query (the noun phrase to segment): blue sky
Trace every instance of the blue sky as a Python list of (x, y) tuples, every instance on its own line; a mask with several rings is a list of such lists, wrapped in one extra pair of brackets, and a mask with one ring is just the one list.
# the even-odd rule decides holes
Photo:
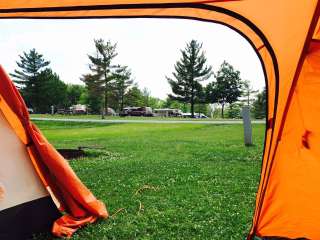
[(164, 99), (171, 90), (164, 76), (170, 76), (176, 62), (180, 57), (180, 49), (184, 48), (187, 42), (193, 39), (202, 42), (208, 60), (208, 64), (212, 65), (215, 72), (225, 59), (241, 72), (242, 79), (250, 80), (255, 89), (262, 89), (265, 83), (261, 66), (259, 60), (254, 51), (247, 41), (237, 33), (221, 25), (190, 20), (156, 19), (89, 19), (87, 20), (0, 20), (1, 33), (0, 38), (0, 63), (8, 72), (12, 72), (16, 67), (16, 62), (19, 54), (32, 48), (36, 48), (47, 59), (51, 61), (51, 68), (58, 73), (62, 80), (68, 83), (81, 83), (80, 79), (81, 75), (89, 72), (87, 54), (94, 53), (93, 39), (98, 38), (108, 39), (118, 44), (118, 55), (114, 62), (124, 65), (128, 65), (131, 69), (135, 80), (141, 88), (146, 87), (151, 91), (152, 95)]

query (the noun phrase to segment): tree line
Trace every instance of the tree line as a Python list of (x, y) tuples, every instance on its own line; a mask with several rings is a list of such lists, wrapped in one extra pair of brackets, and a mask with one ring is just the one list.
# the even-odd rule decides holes
[[(220, 105), (221, 113), (221, 117), (224, 118), (225, 105), (229, 107), (228, 112), (228, 118), (236, 118), (241, 116), (240, 109), (245, 104), (253, 107), (253, 116), (257, 118), (263, 118), (265, 114), (266, 99), (265, 90), (258, 94), (256, 99), (251, 99), (258, 91), (253, 90), (249, 81), (240, 79), (240, 72), (234, 69), (232, 65), (224, 61), (216, 73), (212, 71), (212, 66), (208, 65), (205, 53), (202, 49), (202, 44), (192, 39), (181, 52), (181, 57), (176, 63), (172, 74), (172, 78), (168, 77), (167, 78), (172, 90), (172, 94), (168, 94), (170, 99), (189, 104), (190, 106), (191, 115), (194, 116), (195, 112), (194, 108), (195, 104), (216, 104)], [(211, 78), (212, 80), (204, 86), (201, 82), (203, 82)]]
[[(240, 77), (240, 72), (234, 69), (232, 65), (224, 61), (217, 72), (213, 71), (211, 66), (207, 63), (207, 59), (200, 43), (195, 40), (190, 41), (181, 52), (181, 57), (176, 63), (171, 77), (166, 77), (172, 91), (165, 100), (152, 97), (148, 89), (140, 89), (138, 85), (133, 78), (132, 70), (127, 66), (113, 63), (117, 54), (117, 44), (101, 39), (94, 39), (95, 50), (94, 54), (88, 54), (88, 73), (81, 76), (80, 79), (85, 85), (67, 84), (60, 79), (59, 75), (50, 68), (50, 62), (34, 49), (19, 55), (18, 68), (11, 74), (28, 107), (33, 108), (36, 113), (49, 113), (51, 107), (60, 108), (66, 108), (76, 104), (85, 104), (89, 106), (91, 113), (100, 114), (104, 118), (111, 108), (119, 112), (126, 106), (149, 106), (153, 108), (178, 108), (194, 116), (196, 112), (208, 114), (210, 104), (220, 105), (221, 116), (225, 117), (225, 108), (228, 107), (227, 117), (240, 117), (240, 107), (244, 104), (252, 105), (254, 118), (263, 118), (265, 114), (266, 95), (264, 90), (258, 94), (253, 101), (252, 98), (257, 92), (252, 89), (248, 81), (243, 81)], [(205, 86), (202, 82), (208, 82)]]

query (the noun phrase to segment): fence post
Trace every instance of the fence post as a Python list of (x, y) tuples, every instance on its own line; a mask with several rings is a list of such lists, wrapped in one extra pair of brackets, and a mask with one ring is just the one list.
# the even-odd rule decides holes
[(243, 124), (244, 130), (244, 144), (247, 146), (249, 146), (253, 144), (252, 139), (252, 127), (250, 115), (250, 107), (248, 106), (243, 106), (242, 111)]

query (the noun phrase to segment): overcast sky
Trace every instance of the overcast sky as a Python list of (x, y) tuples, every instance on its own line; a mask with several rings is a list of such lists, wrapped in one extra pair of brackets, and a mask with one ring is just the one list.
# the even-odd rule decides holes
[(155, 97), (165, 98), (171, 90), (164, 76), (171, 76), (175, 63), (180, 57), (180, 49), (184, 48), (187, 42), (193, 39), (202, 42), (209, 63), (216, 72), (224, 59), (241, 72), (241, 78), (250, 80), (255, 89), (262, 89), (265, 83), (261, 66), (259, 60), (254, 51), (247, 41), (237, 33), (221, 25), (190, 20), (148, 19), (89, 19), (87, 20), (0, 20), (0, 27), (1, 31), (0, 38), (0, 63), (8, 72), (12, 72), (16, 67), (15, 61), (19, 60), (18, 55), (33, 48), (45, 56), (44, 58), (51, 61), (51, 67), (60, 77), (64, 82), (83, 84), (79, 79), (81, 75), (89, 72), (88, 65), (89, 61), (87, 55), (94, 53), (94, 46), (93, 39), (100, 38), (117, 42), (119, 56), (115, 59), (115, 63), (130, 66), (135, 80), (141, 88), (147, 87)]

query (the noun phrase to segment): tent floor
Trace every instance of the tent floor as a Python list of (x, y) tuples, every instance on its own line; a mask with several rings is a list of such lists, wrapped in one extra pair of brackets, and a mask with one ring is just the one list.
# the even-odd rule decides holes
[(0, 240), (25, 240), (30, 238), (32, 234), (51, 231), (52, 223), (62, 215), (60, 213), (50, 197), (45, 197), (29, 202), (28, 202), (0, 211)]

